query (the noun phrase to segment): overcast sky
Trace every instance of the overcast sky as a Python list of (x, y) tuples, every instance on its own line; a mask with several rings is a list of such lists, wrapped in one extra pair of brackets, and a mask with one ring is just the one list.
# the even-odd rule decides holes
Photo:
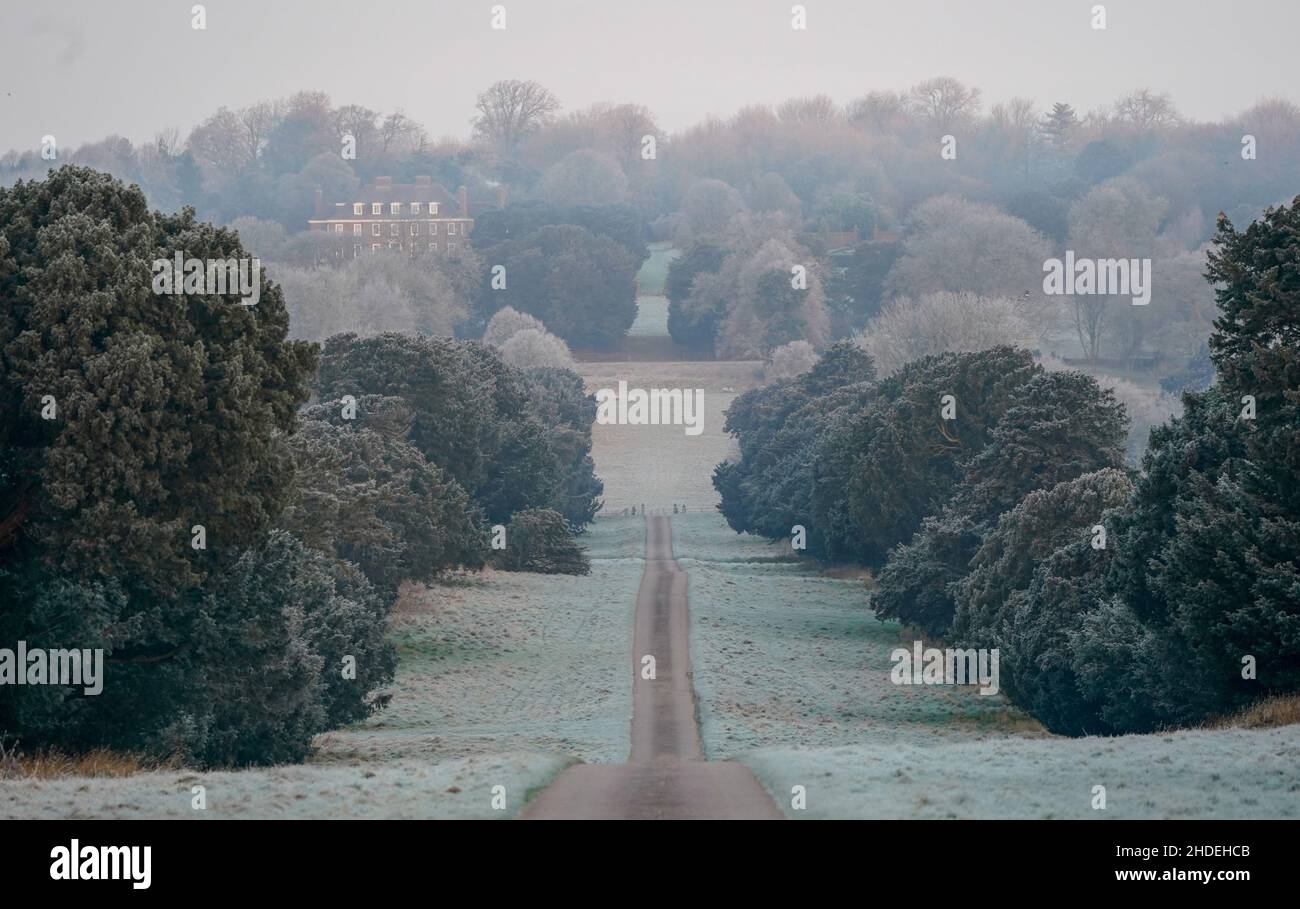
[(676, 131), (712, 114), (725, 116), (746, 104), (824, 92), (841, 103), (873, 89), (902, 89), (934, 75), (950, 75), (983, 89), (985, 105), (1023, 94), (1045, 106), (1062, 99), (1084, 112), (1142, 86), (1171, 93), (1180, 112), (1199, 120), (1218, 119), (1269, 95), (1300, 101), (1300, 69), (1294, 44), (1300, 31), (1300, 0), (1110, 0), (1105, 32), (1091, 29), (1091, 0), (807, 0), (807, 31), (791, 29), (791, 0), (499, 0), (508, 13), (505, 31), (491, 29), (492, 0), (209, 0), (206, 32), (191, 29), (191, 0), (62, 0), (21, 4), (5, 0), (0, 11), (0, 148), (35, 148), (46, 133), (66, 147), (117, 133), (138, 142), (169, 126), (185, 132), (223, 105), (233, 108), (307, 89), (327, 91), (336, 104), (357, 103), (385, 112), (400, 108), (438, 135), (467, 136), (476, 93), (498, 78), (533, 78), (553, 90), (568, 111), (599, 101), (637, 101), (651, 108), (663, 128)]

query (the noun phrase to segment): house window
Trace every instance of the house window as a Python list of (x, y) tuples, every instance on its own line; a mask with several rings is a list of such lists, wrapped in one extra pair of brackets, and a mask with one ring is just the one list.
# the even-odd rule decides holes
[(334, 232), (338, 233), (342, 233), (344, 225), (340, 223), (334, 224)]
[(364, 203), (353, 203), (353, 214), (359, 216), (364, 213)]
[(361, 244), (354, 244), (354, 257), (360, 256), (362, 249)]
[(418, 224), (412, 223), (409, 228), (409, 232), (411, 236), (416, 236), (418, 232)]
[(447, 252), (451, 252), (457, 248), (457, 244), (449, 240), (446, 245)]
[(381, 227), (379, 223), (372, 223), (372, 236), (379, 236), (381, 233)]
[(447, 225), (447, 232), (449, 236), (454, 236), (457, 232), (457, 222), (452, 222)]
[(436, 236), (438, 232), (438, 226), (436, 222), (430, 222), (429, 228), (429, 232), (431, 236)]
[(354, 223), (352, 226), (352, 233), (355, 235), (360, 235), (362, 232), (362, 225), (359, 223)]
[(400, 214), (401, 208), (401, 203), (393, 202), (395, 203), (390, 203), (390, 214)]
[(390, 226), (390, 235), (395, 237), (400, 235), (400, 226), (396, 223), (392, 223)]
[(378, 252), (381, 248), (381, 244), (377, 243), (372, 243), (371, 247), (373, 252)]
[(437, 244), (432, 242), (428, 244), (428, 248), (430, 253), (437, 253)]
[(411, 204), (411, 213), (420, 213), (421, 207), (421, 203), (415, 202)]
[(401, 248), (401, 244), (398, 242), (389, 242), (389, 250), (398, 250)]
[(431, 202), (429, 205), (429, 213), (436, 215), (438, 212), (438, 203)]
[(382, 213), (382, 203), (372, 203), (372, 209), (371, 213), (374, 215), (378, 215)]

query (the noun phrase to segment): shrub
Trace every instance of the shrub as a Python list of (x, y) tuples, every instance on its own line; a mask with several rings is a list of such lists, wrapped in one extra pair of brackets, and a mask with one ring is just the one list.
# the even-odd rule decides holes
[(501, 347), (501, 354), (504, 361), (510, 365), (520, 369), (547, 367), (565, 369), (572, 369), (575, 365), (568, 347), (561, 339), (547, 332), (533, 329), (523, 329), (513, 334)]
[(768, 379), (791, 378), (810, 370), (819, 358), (811, 342), (803, 340), (796, 340), (783, 345), (773, 350), (765, 369), (765, 375)]
[[(527, 508), (554, 508), (566, 514), (588, 513), (599, 488), (584, 457), (590, 451), (590, 426), (558, 425), (544, 421), (538, 401), (552, 394), (572, 394), (562, 383), (534, 385), (525, 373), (506, 364), (496, 350), (479, 343), (418, 336), (387, 334), (365, 339), (349, 335), (333, 337), (325, 345), (316, 389), (323, 400), (370, 395), (402, 398), (412, 414), (406, 438), (431, 463), (441, 468), (467, 491), (492, 523), (507, 521), (513, 512)], [(587, 490), (586, 498), (570, 499), (576, 490)], [(563, 406), (572, 415), (576, 406), (567, 401)]]
[[(343, 405), (333, 402), (309, 409), (309, 417), (330, 416), (337, 422), (310, 418), (292, 440), (297, 466), (297, 496), (280, 520), (282, 525), (309, 545), (357, 565), (378, 591), (392, 600), (402, 580), (427, 582), (456, 567), (480, 567), (484, 564), (487, 529), (465, 490), (406, 441), (338, 418)], [(358, 403), (363, 412), (370, 400)]]
[(506, 571), (524, 571), (551, 574), (585, 575), (590, 573), (590, 563), (583, 550), (573, 539), (563, 515), (551, 509), (529, 509), (515, 514), (506, 530), (506, 547), (495, 554), (494, 564)]
[(1010, 298), (981, 296), (967, 292), (955, 293), (946, 291), (924, 295), (918, 298), (898, 297), (885, 304), (881, 312), (868, 322), (859, 341), (877, 363), (883, 376), (893, 374), (909, 362), (937, 353), (979, 351), (1003, 345), (1023, 344), (1032, 333), (1019, 304)]
[(482, 339), (484, 344), (499, 348), (516, 333), (525, 329), (534, 329), (540, 332), (547, 331), (541, 321), (530, 315), (520, 312), (508, 306), (497, 311), (489, 321)]
[[(302, 760), (310, 752), (312, 736), (333, 726), (365, 717), (373, 709), (367, 693), (392, 680), (396, 656), (384, 638), (386, 608), (362, 575), (353, 568), (312, 550), (282, 531), (274, 531), (262, 546), (244, 553), (205, 594), (204, 615), (212, 618), (193, 627), (188, 644), (194, 652), (212, 654), (201, 677), (202, 690), (184, 715), (163, 732), (162, 739), (182, 746), (188, 757), (204, 765), (240, 766)], [(343, 657), (355, 658), (356, 680), (343, 678)]]

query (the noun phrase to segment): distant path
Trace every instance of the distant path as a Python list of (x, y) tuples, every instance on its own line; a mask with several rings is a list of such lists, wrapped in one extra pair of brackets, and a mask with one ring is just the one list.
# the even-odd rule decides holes
[[(687, 576), (673, 557), (670, 518), (650, 515), (646, 522), (646, 565), (637, 600), (633, 651), (634, 705), (629, 763), (621, 765), (578, 765), (565, 770), (520, 816), (525, 819), (777, 819), (782, 815), (748, 768), (733, 762), (705, 763), (697, 724), (689, 654)], [(655, 656), (655, 679), (642, 679), (642, 656)]]

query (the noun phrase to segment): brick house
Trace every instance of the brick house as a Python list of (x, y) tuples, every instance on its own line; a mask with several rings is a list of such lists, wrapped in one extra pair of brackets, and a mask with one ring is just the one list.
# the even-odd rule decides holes
[[(338, 241), (333, 252), (336, 257), (356, 257), (364, 252), (399, 251), (409, 254), (444, 254), (467, 242), (474, 225), (473, 215), (489, 207), (483, 203), (470, 203), (466, 187), (460, 187), (455, 197), (428, 176), (417, 176), (412, 184), (394, 184), (391, 177), (378, 177), (373, 185), (362, 186), (350, 200), (326, 204), (321, 189), (316, 190), (315, 217), (308, 221), (311, 232), (325, 232)], [(505, 188), (498, 188), (495, 208), (505, 206)]]

